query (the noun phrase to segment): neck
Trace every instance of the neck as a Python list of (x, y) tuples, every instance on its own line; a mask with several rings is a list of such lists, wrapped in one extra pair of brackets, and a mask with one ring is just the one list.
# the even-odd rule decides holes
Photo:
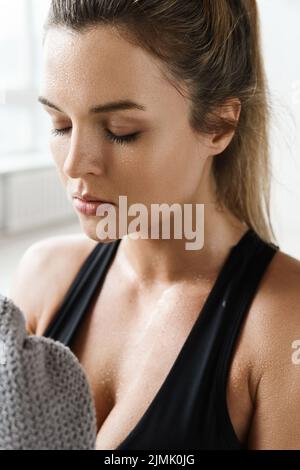
[(186, 250), (186, 243), (192, 241), (185, 238), (177, 239), (172, 239), (172, 230), (170, 239), (133, 239), (126, 235), (121, 242), (121, 250), (127, 270), (132, 279), (143, 285), (152, 285), (158, 283), (168, 284), (187, 281), (189, 282), (212, 278), (218, 273), (230, 250), (240, 239), (249, 228), (239, 221), (225, 209), (221, 209), (215, 204), (204, 204), (204, 223), (203, 232), (204, 238), (202, 248), (194, 250)]

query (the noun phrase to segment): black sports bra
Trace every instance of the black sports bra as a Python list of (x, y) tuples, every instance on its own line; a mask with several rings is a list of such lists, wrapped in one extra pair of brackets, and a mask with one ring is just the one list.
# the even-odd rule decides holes
[[(242, 449), (246, 448), (237, 437), (230, 419), (226, 399), (226, 383), (234, 347), (240, 330), (264, 273), (279, 247), (271, 243), (266, 243), (252, 229), (248, 229), (236, 245), (232, 247), (201, 310), (170, 371), (143, 416), (116, 450), (211, 450)], [(102, 283), (119, 246), (121, 239), (108, 243), (98, 243), (82, 265), (54, 318), (44, 335), (60, 341), (69, 347), (84, 315)]]

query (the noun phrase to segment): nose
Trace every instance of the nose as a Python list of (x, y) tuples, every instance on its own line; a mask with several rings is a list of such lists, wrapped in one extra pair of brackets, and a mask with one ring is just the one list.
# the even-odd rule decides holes
[(69, 178), (78, 178), (87, 174), (102, 175), (104, 171), (104, 164), (101, 152), (100, 143), (94, 141), (91, 137), (80, 135), (77, 131), (73, 132), (68, 153), (63, 166), (63, 171)]

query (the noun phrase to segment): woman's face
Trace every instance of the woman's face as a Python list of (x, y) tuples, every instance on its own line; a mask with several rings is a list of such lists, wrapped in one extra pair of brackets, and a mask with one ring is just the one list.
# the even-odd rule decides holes
[[(59, 28), (50, 29), (45, 39), (43, 75), (40, 94), (58, 109), (45, 105), (45, 109), (50, 115), (55, 133), (51, 132), (50, 148), (61, 179), (70, 197), (75, 192), (88, 193), (97, 199), (112, 202), (118, 209), (119, 196), (127, 196), (127, 204), (142, 203), (150, 210), (150, 204), (196, 203), (206, 189), (203, 180), (209, 160), (209, 150), (204, 139), (195, 134), (190, 127), (188, 120), (190, 103), (164, 77), (155, 59), (142, 49), (120, 38), (112, 28), (99, 26), (93, 30), (81, 34)], [(87, 235), (96, 240), (95, 229), (100, 217), (87, 215), (78, 212), (81, 224)], [(105, 105), (126, 100), (135, 103), (136, 107), (125, 109), (105, 109)], [(122, 137), (137, 134), (131, 141), (122, 141)]]

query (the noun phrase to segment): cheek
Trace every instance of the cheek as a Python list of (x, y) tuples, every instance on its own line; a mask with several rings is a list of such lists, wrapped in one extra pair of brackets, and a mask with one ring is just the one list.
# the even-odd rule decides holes
[(50, 138), (49, 143), (49, 145), (52, 157), (57, 167), (60, 167), (63, 163), (63, 152), (61, 143), (60, 145), (53, 139), (55, 138)]
[(59, 174), (61, 180), (65, 185), (67, 182), (67, 178), (65, 174), (63, 172), (63, 168), (65, 159), (65, 155), (67, 155), (67, 149), (64, 148), (64, 145), (60, 144), (51, 138), (49, 144), (51, 155)]
[(189, 202), (198, 190), (204, 163), (200, 156), (196, 147), (190, 143), (182, 141), (174, 145), (153, 148), (151, 153), (144, 154), (144, 165), (139, 166), (139, 177), (138, 186), (143, 193), (150, 195), (152, 199), (162, 203)]

